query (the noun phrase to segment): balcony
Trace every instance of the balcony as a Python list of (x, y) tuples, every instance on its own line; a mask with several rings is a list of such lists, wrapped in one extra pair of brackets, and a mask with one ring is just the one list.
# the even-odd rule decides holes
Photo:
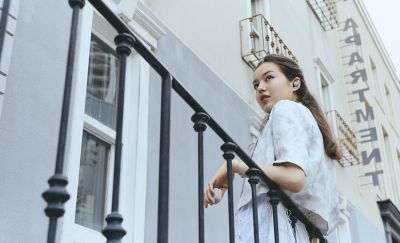
[[(127, 68), (127, 58), (134, 49), (151, 67), (158, 74), (161, 81), (161, 95), (159, 159), (158, 175), (151, 175), (158, 178), (158, 188), (157, 243), (168, 243), (169, 224), (170, 182), (170, 169), (171, 117), (171, 99), (173, 90), (193, 111), (192, 119), (194, 131), (197, 135), (197, 188), (190, 188), (194, 191), (197, 190), (197, 208), (192, 208), (198, 212), (198, 229), (192, 231), (198, 234), (199, 243), (205, 243), (204, 190), (204, 131), (209, 127), (223, 142), (220, 148), (227, 163), (228, 191), (228, 199), (229, 237), (231, 243), (235, 240), (233, 189), (233, 175), (232, 161), (237, 155), (249, 168), (246, 174), (249, 178), (248, 182), (251, 188), (252, 196), (253, 225), (255, 242), (259, 242), (257, 199), (257, 183), (263, 183), (268, 186), (269, 203), (272, 207), (272, 218), (274, 230), (274, 243), (279, 241), (278, 203), (280, 203), (291, 212), (290, 217), (292, 230), (296, 231), (296, 222), (302, 222), (311, 239), (318, 238), (321, 243), (327, 242), (322, 232), (293, 200), (273, 181), (263, 172), (259, 166), (207, 112), (203, 106), (198, 102), (147, 47), (125, 23), (119, 16), (102, 1), (98, 0), (87, 1), (109, 22), (118, 33), (114, 40), (118, 59), (118, 84), (115, 127), (115, 148), (113, 152), (114, 162), (112, 190), (111, 211), (105, 218), (106, 224), (102, 231), (107, 243), (120, 242), (127, 232), (122, 226), (123, 217), (119, 212), (122, 151), (128, 148), (124, 147), (122, 142), (123, 130), (123, 115), (125, 100), (125, 84)], [(64, 174), (64, 160), (67, 143), (69, 123), (69, 109), (72, 98), (72, 89), (74, 72), (74, 63), (79, 25), (79, 19), (85, 1), (77, 0), (70, 0), (69, 3), (72, 9), (72, 14), (70, 38), (70, 45), (68, 50), (66, 71), (57, 152), (54, 175), (48, 180), (50, 188), (41, 195), (48, 204), (44, 211), (49, 218), (47, 237), (47, 243), (56, 243), (57, 222), (65, 213), (64, 204), (71, 198), (67, 190), (68, 179)], [(266, 32), (266, 40), (268, 44), (267, 52), (289, 55), (296, 60), (287, 47), (263, 17), (265, 27), (271, 32)], [(254, 56), (259, 55), (254, 51)]]
[(339, 112), (335, 110), (330, 111), (326, 112), (326, 116), (327, 116), (332, 125), (333, 130), (336, 136), (340, 142), (343, 152), (343, 158), (338, 162), (344, 167), (360, 164), (361, 163), (360, 158), (356, 137), (355, 133), (352, 130), (342, 117), (340, 116)]
[(243, 19), (239, 21), (240, 33), (241, 56), (244, 61), (254, 70), (259, 62), (268, 54), (280, 54), (290, 58), (297, 62), (297, 58), (293, 54), (293, 53), (288, 47), (272, 26), (261, 13), (253, 16)]
[(307, 3), (311, 9), (321, 25), (324, 30), (327, 31), (335, 28), (338, 27), (337, 12), (337, 7), (335, 1), (331, 0), (306, 0)]

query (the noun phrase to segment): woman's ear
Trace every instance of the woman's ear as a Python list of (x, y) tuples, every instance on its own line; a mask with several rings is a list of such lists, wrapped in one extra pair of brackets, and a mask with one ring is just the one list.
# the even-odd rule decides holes
[(301, 86), (301, 82), (300, 78), (297, 77), (293, 79), (292, 82), (292, 87), (293, 91), (297, 91), (300, 87)]

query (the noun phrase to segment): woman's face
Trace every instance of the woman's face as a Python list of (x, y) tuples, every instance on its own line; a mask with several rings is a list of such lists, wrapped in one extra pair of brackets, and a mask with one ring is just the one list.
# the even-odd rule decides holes
[(280, 100), (286, 99), (289, 100), (296, 101), (298, 96), (293, 92), (293, 88), (290, 80), (284, 75), (276, 64), (271, 62), (265, 62), (256, 69), (254, 73), (254, 79), (253, 84), (256, 91), (256, 99), (258, 103), (265, 112), (270, 113), (274, 105)]

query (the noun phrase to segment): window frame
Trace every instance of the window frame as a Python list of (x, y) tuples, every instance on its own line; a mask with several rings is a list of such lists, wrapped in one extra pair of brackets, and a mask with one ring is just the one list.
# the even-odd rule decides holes
[[(85, 113), (85, 105), (91, 35), (95, 35), (115, 50), (113, 39), (116, 35), (115, 30), (109, 25), (104, 25), (105, 21), (90, 4), (83, 8), (79, 28), (81, 33), (78, 37), (74, 76), (73, 97), (71, 104), (69, 133), (69, 138), (67, 142), (65, 170), (69, 182), (67, 189), (71, 196), (70, 200), (65, 205), (65, 214), (63, 218), (59, 238), (61, 243), (98, 242), (104, 241), (104, 236), (99, 232), (75, 223), (76, 198), (79, 179), (79, 171), (83, 130), (87, 131), (93, 135), (111, 144), (108, 173), (106, 209), (105, 216), (111, 212), (112, 179), (114, 167), (114, 147), (115, 131)], [(125, 93), (124, 124), (130, 124), (123, 127), (123, 144), (133, 149), (123, 149), (122, 153), (119, 212), (124, 219), (122, 226), (130, 232), (124, 237), (124, 241), (131, 242), (144, 242), (144, 233), (147, 186), (147, 163), (142, 163), (147, 160), (149, 96), (149, 83), (150, 65), (133, 49), (127, 61), (126, 79), (136, 82), (126, 82)], [(150, 50), (150, 45), (146, 45)]]

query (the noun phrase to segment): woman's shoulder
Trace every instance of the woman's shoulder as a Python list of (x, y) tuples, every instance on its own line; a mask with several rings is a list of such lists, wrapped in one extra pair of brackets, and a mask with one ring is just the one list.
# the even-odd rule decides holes
[(300, 102), (297, 102), (289, 100), (284, 99), (277, 102), (273, 107), (271, 111), (271, 115), (274, 116), (278, 116), (289, 117), (295, 120), (300, 120), (304, 122), (308, 122), (311, 123), (315, 120), (310, 110)]

